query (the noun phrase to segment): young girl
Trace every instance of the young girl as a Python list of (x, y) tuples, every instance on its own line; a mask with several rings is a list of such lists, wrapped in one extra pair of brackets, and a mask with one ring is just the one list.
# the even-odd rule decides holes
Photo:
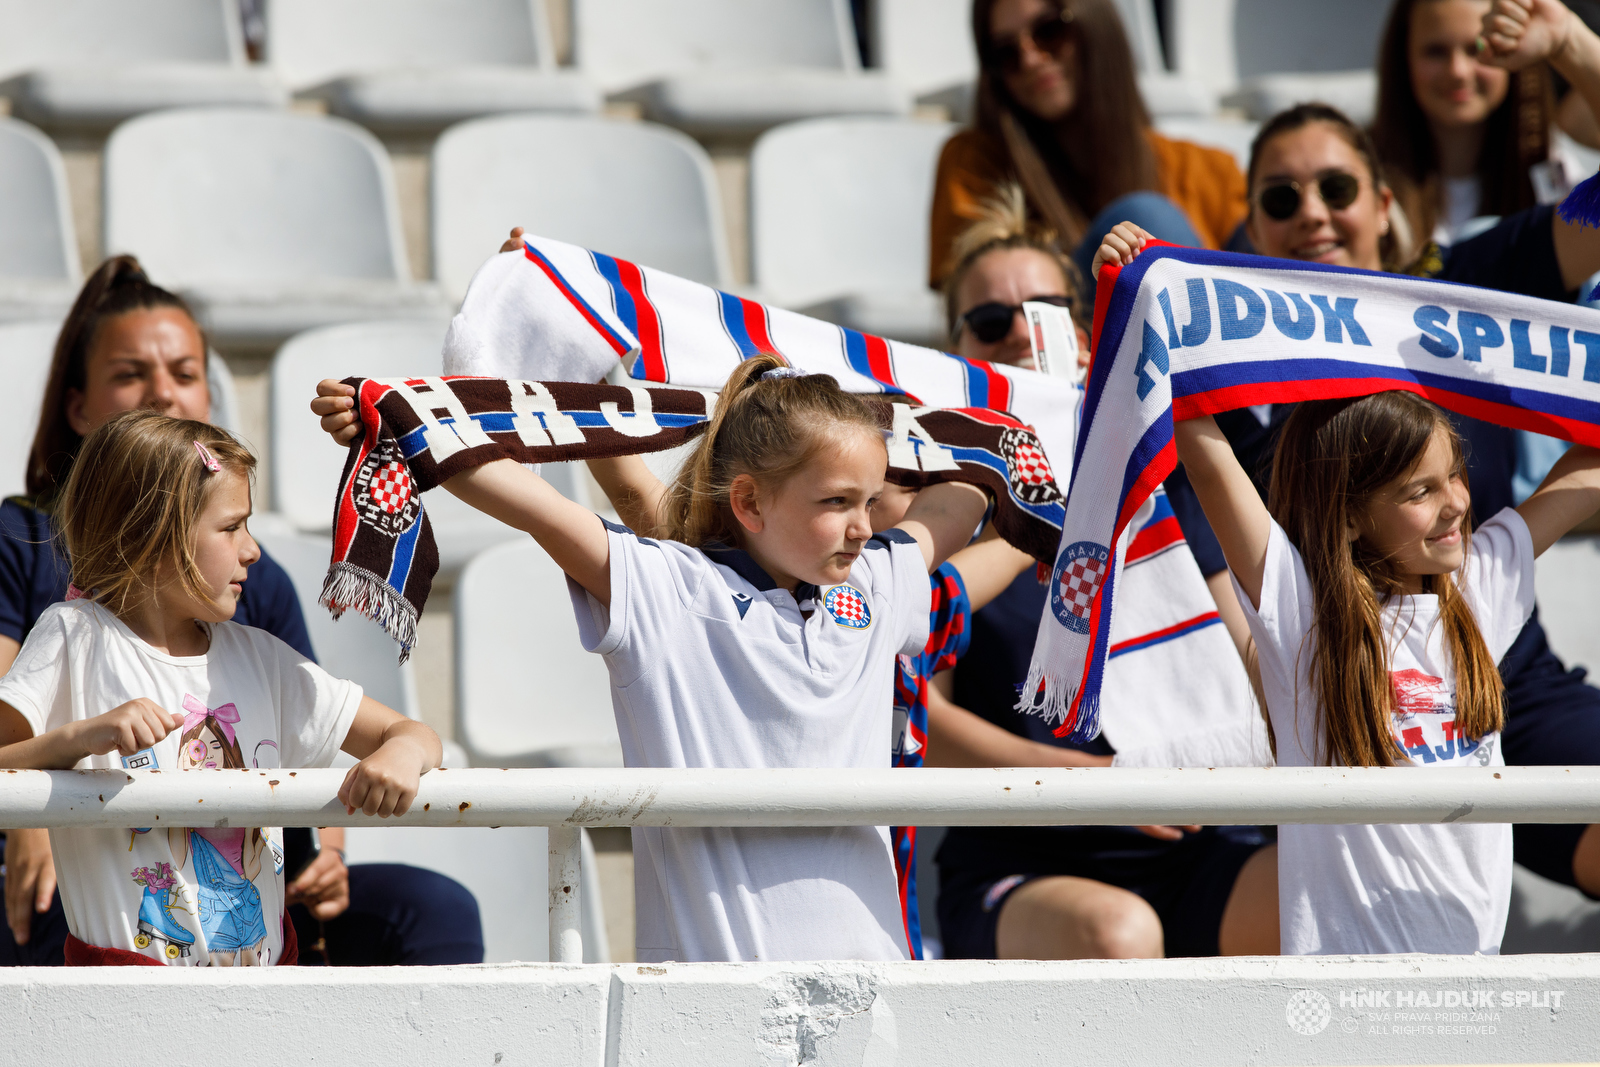
[[(1385, 392), (1361, 399), (1303, 402), (1283, 426), (1266, 506), (1211, 417), (1177, 424), (1177, 451), (1223, 548), (1253, 634), (1280, 766), (1502, 766), (1503, 695), (1496, 664), (1531, 615), (1534, 603), (1533, 560), (1571, 527), (1600, 508), (1600, 451), (1578, 447), (1568, 452), (1533, 496), (1472, 530), (1461, 443), (1441, 409), (1408, 392)], [(1510, 900), (1512, 828), (1504, 824), (1281, 826), (1279, 872), (1282, 951), (1286, 954), (1498, 952)]]
[[(741, 362), (722, 390), (710, 422), (666, 500), (664, 537), (645, 537), (603, 522), (514, 461), (497, 461), (454, 476), (445, 487), (472, 505), (534, 536), (568, 575), (584, 646), (606, 657), (625, 763), (634, 767), (884, 767), (890, 748), (894, 656), (921, 652), (928, 638), (929, 572), (970, 539), (988, 504), (984, 492), (960, 483), (922, 489), (898, 526), (874, 535), (871, 511), (883, 492), (888, 453), (871, 410), (827, 375), (802, 375), (772, 355)], [(813, 829), (637, 828), (634, 835), (638, 959), (645, 961), (903, 959), (907, 948), (885, 828), (838, 827)], [(354, 436), (349, 387), (324, 381), (312, 406), (336, 438)]]
[[(277, 749), (276, 767), (327, 767), (340, 747), (363, 760), (346, 775), (338, 797), (349, 809), (385, 816), (407, 811), (422, 773), (438, 765), (441, 745), (432, 731), (365, 697), (357, 685), (333, 678), (266, 631), (230, 622), (259, 549), (246, 530), (254, 457), (226, 433), (203, 422), (138, 411), (116, 416), (86, 437), (60, 499), (58, 516), (75, 587), (88, 593), (44, 611), (0, 685), (0, 766), (15, 768), (204, 770), (247, 767), (243, 753)], [(191, 965), (267, 965), (293, 961), (287, 950), (281, 840), (277, 829), (176, 827), (165, 830), (57, 829), (51, 837), (69, 929), (67, 963), (167, 963)]]

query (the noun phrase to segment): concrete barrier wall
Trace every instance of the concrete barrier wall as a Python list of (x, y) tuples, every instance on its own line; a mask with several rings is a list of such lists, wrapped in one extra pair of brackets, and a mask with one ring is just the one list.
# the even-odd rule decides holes
[(951, 1067), (982, 1063), (1012, 1065), (1437, 1064), (1600, 1062), (1600, 955), (1447, 957), (878, 964), (505, 965), (357, 970), (18, 969), (0, 973), (0, 1063), (89, 1065), (147, 1061), (164, 1065), (266, 1063), (553, 1065), (564, 1067), (841, 1067)]

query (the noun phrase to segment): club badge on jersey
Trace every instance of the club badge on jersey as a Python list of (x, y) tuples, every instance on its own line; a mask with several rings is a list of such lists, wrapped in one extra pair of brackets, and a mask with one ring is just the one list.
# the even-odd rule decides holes
[(867, 597), (848, 583), (829, 587), (822, 595), (823, 607), (834, 621), (844, 627), (856, 630), (864, 630), (871, 626), (872, 616)]

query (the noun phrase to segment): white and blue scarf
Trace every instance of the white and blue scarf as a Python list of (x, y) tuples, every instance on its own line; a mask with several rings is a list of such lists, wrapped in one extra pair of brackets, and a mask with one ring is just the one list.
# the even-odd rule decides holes
[(1591, 309), (1440, 281), (1179, 247), (1153, 243), (1130, 266), (1102, 270), (1096, 307), (1094, 356), (1074, 454), (1062, 538), (1022, 705), (1059, 724), (1058, 734), (1084, 740), (1097, 734), (1112, 638), (1111, 622), (1122, 572), (1124, 532), (1140, 507), (1176, 466), (1173, 421), (1250, 406), (1408, 390), (1466, 416), (1586, 444), (1600, 445), (1600, 314)]

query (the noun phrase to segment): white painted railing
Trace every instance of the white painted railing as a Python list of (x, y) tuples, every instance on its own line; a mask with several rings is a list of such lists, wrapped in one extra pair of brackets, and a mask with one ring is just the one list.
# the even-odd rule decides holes
[[(413, 808), (393, 824), (429, 826), (549, 826), (550, 955), (554, 962), (581, 962), (578, 828), (612, 826), (1063, 825), (1507, 822), (1600, 823), (1600, 768), (1506, 767), (1444, 770), (1303, 768), (1182, 770), (1087, 769), (903, 770), (772, 770), (644, 769), (450, 770), (427, 774)], [(155, 771), (11, 771), (0, 775), (0, 827), (199, 825), (374, 825), (378, 820), (345, 811), (335, 798), (344, 770), (165, 772)]]

